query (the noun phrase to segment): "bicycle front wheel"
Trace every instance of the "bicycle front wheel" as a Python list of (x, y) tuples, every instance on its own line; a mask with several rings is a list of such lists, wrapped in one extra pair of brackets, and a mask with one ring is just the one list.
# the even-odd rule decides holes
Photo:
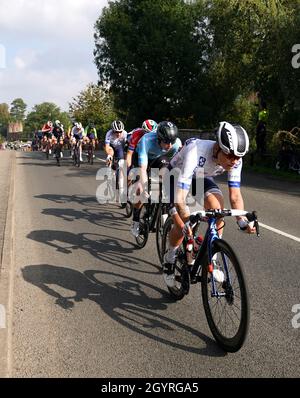
[(148, 240), (149, 234), (149, 225), (147, 221), (147, 219), (145, 215), (147, 211), (147, 206), (145, 205), (143, 205), (140, 212), (139, 234), (136, 238), (136, 242), (139, 248), (144, 248)]
[(161, 264), (163, 264), (163, 258), (164, 254), (162, 246), (163, 234), (164, 223), (165, 223), (168, 217), (167, 207), (162, 206), (161, 205), (157, 215), (156, 228), (156, 244), (158, 256)]
[[(216, 341), (225, 351), (232, 352), (236, 352), (241, 348), (245, 341), (248, 333), (249, 317), (250, 312), (248, 298), (247, 288), (239, 260), (233, 250), (228, 243), (220, 239), (216, 241), (213, 246), (213, 264), (209, 267), (208, 263), (202, 267), (201, 281), (202, 289), (202, 298), (205, 312), (210, 329)], [(213, 281), (216, 288), (213, 292)], [(212, 273), (208, 271), (212, 271), (211, 266), (215, 269)]]
[(127, 201), (125, 208), (126, 214), (126, 218), (130, 218), (132, 214), (133, 210), (133, 204), (129, 201)]

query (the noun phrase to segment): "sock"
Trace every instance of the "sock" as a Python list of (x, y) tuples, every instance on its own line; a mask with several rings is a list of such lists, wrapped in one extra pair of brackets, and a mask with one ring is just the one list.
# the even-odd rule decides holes
[(175, 262), (177, 250), (179, 246), (173, 247), (174, 246), (169, 246), (169, 248), (165, 256), (166, 263), (167, 262), (173, 263)]

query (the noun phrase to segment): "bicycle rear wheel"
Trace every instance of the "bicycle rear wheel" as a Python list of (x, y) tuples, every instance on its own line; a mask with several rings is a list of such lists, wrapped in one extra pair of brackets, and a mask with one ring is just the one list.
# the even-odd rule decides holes
[(208, 264), (202, 267), (201, 281), (202, 291), (202, 298), (205, 312), (209, 327), (216, 341), (225, 351), (232, 352), (236, 352), (241, 348), (245, 341), (248, 333), (249, 317), (250, 312), (248, 298), (247, 288), (239, 260), (233, 250), (228, 243), (220, 239), (216, 241), (213, 246), (214, 264), (214, 269), (219, 271), (219, 275), (218, 282), (214, 277), (217, 293), (214, 297), (212, 283), (213, 274), (210, 273)]
[(76, 146), (74, 149), (74, 153), (73, 157), (74, 156), (73, 160), (74, 162), (74, 166), (80, 167), (79, 149)]

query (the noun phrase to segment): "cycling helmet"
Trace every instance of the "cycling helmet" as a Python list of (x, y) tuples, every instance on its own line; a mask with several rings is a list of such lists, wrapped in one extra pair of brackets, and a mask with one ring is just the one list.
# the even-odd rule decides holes
[(158, 142), (162, 142), (167, 144), (172, 143), (170, 144), (174, 144), (178, 136), (178, 130), (176, 126), (176, 125), (171, 122), (167, 121), (163, 121), (158, 124), (157, 128), (157, 132)]
[(82, 128), (82, 124), (79, 122), (75, 122), (74, 127), (78, 129), (81, 129)]
[(242, 157), (248, 152), (249, 148), (249, 140), (248, 135), (244, 128), (239, 125), (231, 124), (227, 122), (223, 121), (224, 122), (220, 122), (219, 127), (217, 133), (217, 141), (222, 151), (226, 154), (232, 154), (238, 157)]
[(59, 120), (55, 120), (54, 124), (56, 127), (60, 127), (61, 123)]
[(115, 122), (114, 120), (111, 126), (112, 130), (118, 132), (122, 132), (124, 130), (124, 126), (123, 122), (119, 120), (115, 120)]
[(157, 131), (156, 130), (157, 128), (157, 124), (154, 120), (148, 119), (144, 121), (142, 125), (142, 129), (146, 131), (147, 132)]

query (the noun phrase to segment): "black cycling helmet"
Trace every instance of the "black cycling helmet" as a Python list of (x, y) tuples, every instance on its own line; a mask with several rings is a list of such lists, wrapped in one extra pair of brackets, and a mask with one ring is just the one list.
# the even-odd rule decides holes
[(178, 136), (178, 129), (174, 123), (167, 121), (163, 121), (158, 124), (157, 131), (158, 143), (162, 142), (168, 144), (174, 144)]

